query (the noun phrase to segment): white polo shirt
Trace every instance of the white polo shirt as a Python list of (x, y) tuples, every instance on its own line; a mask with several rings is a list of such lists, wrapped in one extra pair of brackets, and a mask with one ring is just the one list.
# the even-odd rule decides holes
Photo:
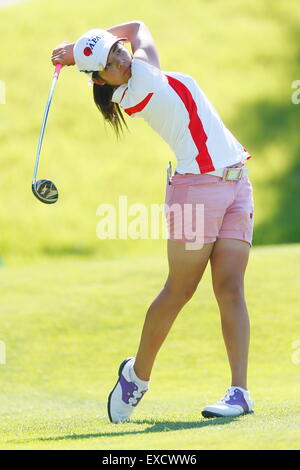
[(196, 82), (191, 76), (182, 73), (172, 72), (164, 72), (142, 60), (133, 58), (131, 66), (131, 77), (127, 83), (120, 86), (113, 92), (112, 101), (118, 103), (128, 115), (134, 118), (142, 118), (169, 144), (177, 159), (176, 172), (181, 173), (189, 173), (200, 174), (209, 172), (247, 160), (252, 157), (226, 127), (223, 123), (218, 114)]

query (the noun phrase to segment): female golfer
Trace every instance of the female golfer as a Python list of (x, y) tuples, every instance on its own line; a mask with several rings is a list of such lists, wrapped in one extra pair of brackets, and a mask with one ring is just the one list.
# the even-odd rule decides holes
[[(252, 243), (253, 227), (253, 202), (252, 187), (244, 163), (251, 156), (225, 126), (206, 96), (192, 77), (182, 73), (161, 71), (157, 50), (150, 32), (143, 22), (133, 21), (102, 30), (96, 29), (86, 32), (74, 43), (63, 42), (52, 51), (52, 64), (76, 65), (78, 70), (88, 75), (93, 82), (94, 101), (105, 119), (110, 123), (118, 135), (125, 124), (121, 109), (131, 117), (142, 117), (170, 145), (177, 159), (176, 173), (170, 172), (167, 182), (165, 206), (168, 225), (168, 252), (169, 274), (162, 289), (150, 306), (147, 312), (136, 357), (126, 358), (119, 367), (117, 382), (108, 397), (108, 413), (110, 421), (115, 423), (127, 420), (149, 387), (151, 371), (157, 354), (179, 312), (192, 297), (210, 259), (213, 289), (220, 310), (222, 330), (231, 372), (231, 385), (221, 400), (204, 408), (201, 414), (205, 417), (236, 416), (253, 412), (253, 406), (247, 386), (247, 370), (249, 339), (249, 321), (244, 292), (244, 276)], [(132, 55), (124, 45), (126, 41), (130, 42)], [(192, 208), (186, 214), (185, 207)]]

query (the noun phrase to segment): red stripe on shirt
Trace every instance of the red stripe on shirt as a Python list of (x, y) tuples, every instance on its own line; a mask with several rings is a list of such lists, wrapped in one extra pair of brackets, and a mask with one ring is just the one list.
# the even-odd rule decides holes
[(212, 160), (208, 151), (206, 144), (207, 136), (204, 130), (203, 125), (197, 111), (197, 106), (194, 100), (190, 91), (183, 83), (176, 79), (172, 77), (167, 75), (167, 77), (169, 84), (179, 96), (183, 102), (188, 112), (190, 120), (189, 127), (190, 132), (194, 142), (199, 152), (196, 159), (201, 174), (205, 169), (205, 172), (213, 171), (216, 169), (213, 165)]
[(125, 112), (130, 116), (135, 113), (140, 112), (144, 109), (152, 97), (153, 95), (153, 93), (149, 93), (143, 101), (142, 101), (136, 105), (130, 108), (124, 109)]

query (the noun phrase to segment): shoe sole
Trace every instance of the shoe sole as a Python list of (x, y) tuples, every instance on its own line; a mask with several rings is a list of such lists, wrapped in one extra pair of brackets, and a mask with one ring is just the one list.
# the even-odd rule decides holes
[(121, 364), (118, 371), (118, 379), (113, 389), (109, 395), (108, 399), (107, 408), (109, 418), (110, 422), (114, 423), (113, 422), (110, 411), (110, 407), (111, 397), (115, 389), (116, 388), (120, 378), (120, 376), (124, 367), (128, 361), (129, 361), (134, 357), (130, 357), (130, 358), (125, 359)]
[(208, 411), (202, 411), (202, 413), (201, 413), (204, 418), (222, 417), (224, 418), (229, 417), (235, 417), (242, 416), (248, 414), (253, 414), (254, 412), (255, 411), (251, 411), (245, 412), (241, 414), (236, 416), (228, 415), (229, 416), (219, 414), (214, 412)]

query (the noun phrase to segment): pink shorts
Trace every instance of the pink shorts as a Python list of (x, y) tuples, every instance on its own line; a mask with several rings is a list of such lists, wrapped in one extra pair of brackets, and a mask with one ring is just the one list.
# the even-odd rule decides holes
[[(247, 175), (236, 181), (227, 181), (222, 177), (206, 174), (193, 175), (187, 174), (174, 174), (166, 188), (165, 207), (165, 214), (167, 221), (169, 239), (187, 243), (208, 243), (215, 242), (217, 238), (232, 238), (246, 241), (252, 246), (254, 219), (254, 206), (252, 185)], [(244, 165), (240, 163), (229, 167), (240, 167)]]

